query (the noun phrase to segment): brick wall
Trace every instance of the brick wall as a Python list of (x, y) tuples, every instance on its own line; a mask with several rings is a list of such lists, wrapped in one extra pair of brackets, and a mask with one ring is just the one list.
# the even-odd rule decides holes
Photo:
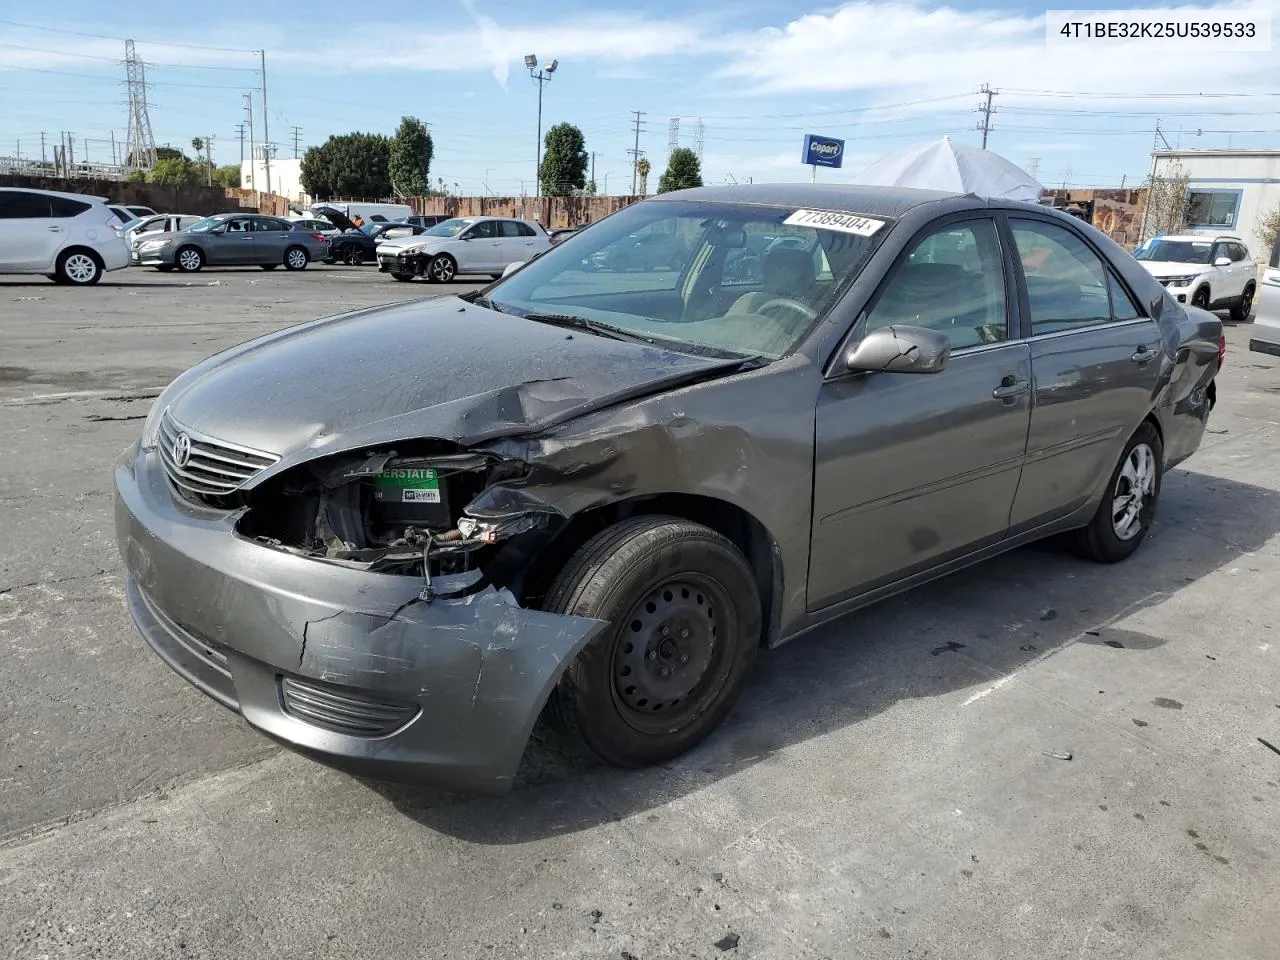
[(227, 189), (197, 185), (170, 185), (13, 175), (0, 175), (0, 186), (29, 188), (106, 197), (114, 203), (147, 206), (161, 213), (175, 213), (207, 216), (227, 212), (258, 212), (282, 216), (289, 215), (287, 198), (246, 189)]
[(435, 214), (451, 216), (507, 216), (536, 220), (547, 228), (569, 227), (596, 221), (640, 199), (636, 197), (597, 196), (547, 197), (447, 197), (431, 196), (409, 198), (405, 200), (418, 214)]

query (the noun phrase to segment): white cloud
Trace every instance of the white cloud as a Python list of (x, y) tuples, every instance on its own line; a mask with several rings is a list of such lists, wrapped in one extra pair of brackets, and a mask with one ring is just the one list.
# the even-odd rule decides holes
[[(798, 182), (808, 181), (811, 176), (810, 167), (801, 163), (801, 141), (798, 137), (794, 149), (762, 154), (704, 153), (702, 164), (704, 182), (710, 185), (735, 181), (739, 183)], [(817, 178), (820, 182), (850, 182), (857, 173), (880, 157), (880, 152), (849, 152), (844, 156), (843, 167), (837, 170), (823, 169), (818, 171)]]

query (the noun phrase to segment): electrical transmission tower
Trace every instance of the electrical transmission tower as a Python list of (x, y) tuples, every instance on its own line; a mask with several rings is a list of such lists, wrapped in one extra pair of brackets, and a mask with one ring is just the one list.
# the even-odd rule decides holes
[(671, 117), (669, 123), (668, 150), (668, 158), (679, 147), (680, 127), (680, 117)]
[(128, 103), (129, 112), (125, 164), (127, 170), (150, 169), (156, 164), (156, 148), (147, 106), (147, 87), (143, 61), (138, 57), (133, 40), (128, 38), (125, 42)]
[(704, 121), (700, 118), (696, 121), (693, 144), (693, 150), (699, 161), (701, 163), (703, 155), (705, 131)]
[(292, 134), (294, 153), (294, 157), (295, 159), (299, 158), (300, 152), (300, 140), (301, 128), (298, 126), (292, 126)]
[(1037, 177), (1040, 162), (1041, 158), (1035, 157), (1030, 160), (1027, 173), (1034, 179)]
[(997, 90), (992, 90), (987, 84), (983, 84), (980, 93), (985, 96), (985, 102), (977, 106), (977, 111), (983, 115), (983, 119), (977, 124), (976, 129), (982, 132), (982, 149), (986, 149), (989, 134), (991, 130), (991, 115), (998, 111), (992, 105), (992, 97), (998, 94)]

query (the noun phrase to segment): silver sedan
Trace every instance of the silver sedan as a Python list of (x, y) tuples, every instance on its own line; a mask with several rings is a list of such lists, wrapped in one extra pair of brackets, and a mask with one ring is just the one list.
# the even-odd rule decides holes
[(323, 260), (328, 256), (329, 242), (325, 235), (296, 227), (293, 222), (280, 218), (260, 215), (220, 214), (199, 221), (183, 230), (149, 236), (133, 248), (133, 264), (154, 267), (160, 270), (198, 271), (207, 266), (233, 266), (256, 265), (269, 270), (281, 265), (290, 270), (301, 270), (314, 260)]

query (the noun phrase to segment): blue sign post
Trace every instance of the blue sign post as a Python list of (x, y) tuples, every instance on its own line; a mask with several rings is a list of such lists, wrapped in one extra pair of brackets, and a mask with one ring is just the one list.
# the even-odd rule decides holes
[(811, 165), (811, 182), (816, 181), (816, 171), (818, 166), (833, 168), (842, 168), (845, 141), (813, 134), (805, 135), (802, 157), (802, 162)]

